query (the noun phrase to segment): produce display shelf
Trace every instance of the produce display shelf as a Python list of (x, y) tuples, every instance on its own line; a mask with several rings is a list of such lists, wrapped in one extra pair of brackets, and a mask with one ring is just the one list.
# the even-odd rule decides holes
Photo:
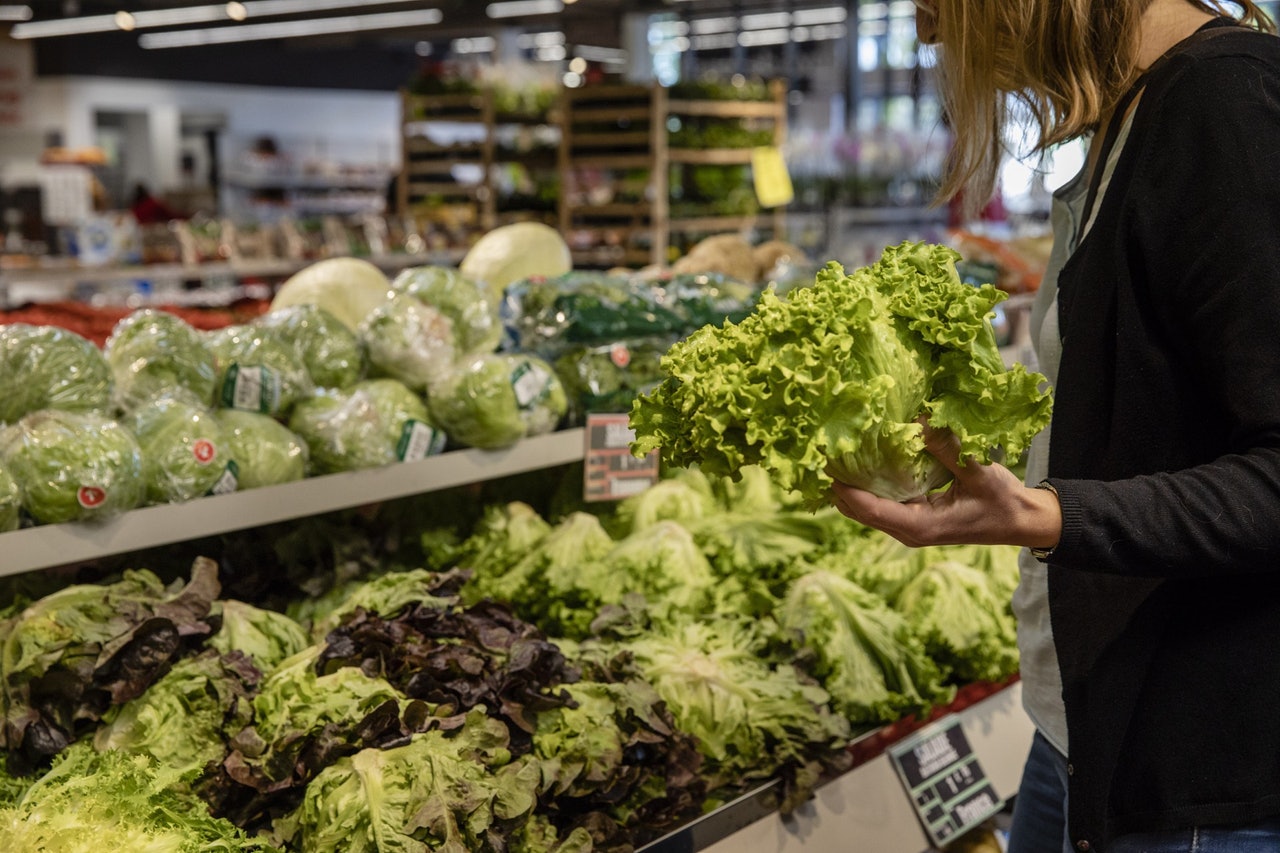
[(687, 116), (738, 118), (772, 118), (779, 115), (780, 107), (775, 101), (740, 101), (686, 100), (670, 99), (667, 105), (668, 113)]
[(753, 148), (692, 149), (673, 149), (669, 151), (669, 160), (674, 163), (694, 165), (748, 165), (752, 163)]
[[(131, 283), (142, 280), (233, 278), (241, 280), (256, 278), (284, 278), (314, 263), (315, 259), (259, 259), (228, 262), (211, 262), (196, 264), (146, 264), (99, 266), (83, 266), (75, 264), (53, 264), (22, 267), (0, 267), (0, 285), (80, 282), (100, 284)], [(398, 270), (411, 265), (456, 262), (458, 252), (440, 253), (390, 253), (368, 256), (364, 258), (385, 270)]]
[[(850, 747), (857, 762), (853, 768), (817, 788), (812, 798), (785, 818), (777, 810), (778, 782), (766, 783), (679, 829), (640, 848), (637, 853), (847, 853), (918, 853), (934, 849), (892, 764), (886, 749), (920, 727), (892, 725), (863, 736)], [(979, 699), (968, 696), (963, 688), (957, 702), (936, 718), (954, 714), (997, 795), (1006, 800), (1015, 795), (1035, 727), (1022, 709), (1020, 681), (1003, 686), (971, 685)]]
[(424, 460), (379, 468), (312, 477), (296, 482), (192, 500), (188, 502), (140, 508), (101, 522), (42, 525), (0, 534), (0, 576), (14, 575), (283, 521), (292, 520), (570, 463), (583, 459), (585, 435), (580, 427), (523, 440), (510, 448), (498, 450), (467, 449), (447, 452)]

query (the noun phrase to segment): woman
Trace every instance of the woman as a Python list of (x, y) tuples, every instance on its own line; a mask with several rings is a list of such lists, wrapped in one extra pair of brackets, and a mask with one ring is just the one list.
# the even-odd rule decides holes
[(1031, 319), (1041, 368), (1055, 385), (1054, 421), (1031, 449), (1026, 483), (1001, 466), (962, 463), (947, 435), (925, 431), (928, 446), (956, 475), (950, 487), (921, 501), (899, 504), (838, 484), (833, 498), (845, 514), (912, 545), (967, 543), (1025, 545), (1022, 582), (1016, 595), (1024, 704), (1038, 729), (1016, 802), (1010, 845), (1012, 853), (1280, 850), (1280, 580), (1280, 40), (1256, 29), (1272, 25), (1252, 3), (1196, 0), (917, 0), (921, 40), (940, 44), (940, 85), (956, 141), (942, 195), (983, 199), (992, 189), (1011, 101), (1039, 121), (1041, 147), (1090, 136), (1090, 156), (1081, 174), (1054, 197), (1055, 249)]

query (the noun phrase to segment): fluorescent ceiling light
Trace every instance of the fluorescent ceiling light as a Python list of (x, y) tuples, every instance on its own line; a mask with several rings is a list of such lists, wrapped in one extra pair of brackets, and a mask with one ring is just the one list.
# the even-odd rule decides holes
[(122, 13), (130, 16), (132, 27), (121, 26), (121, 13), (26, 22), (14, 25), (10, 35), (15, 38), (39, 38), (116, 31), (123, 29), (142, 29), (219, 22), (252, 18), (311, 13), (320, 11), (415, 2), (417, 0), (246, 0), (242, 2)]
[(562, 46), (566, 43), (564, 33), (557, 31), (550, 32), (524, 33), (519, 35), (516, 40), (517, 46), (523, 49), (545, 48), (555, 46)]
[(32, 11), (30, 7), (25, 5), (0, 5), (0, 21), (29, 21), (32, 15)]
[(820, 8), (797, 10), (792, 14), (792, 23), (797, 26), (813, 26), (817, 25), (843, 23), (848, 19), (847, 10), (842, 7), (824, 7)]
[(490, 3), (486, 8), (486, 15), (491, 18), (504, 18), (558, 13), (563, 10), (563, 3), (559, 0), (513, 0), (509, 2), (502, 2)]
[(496, 40), (492, 37), (482, 36), (483, 37), (464, 38), (456, 39), (451, 42), (451, 48), (454, 53), (461, 54), (470, 54), (489, 53), (495, 51), (497, 46)]
[(696, 35), (691, 38), (691, 46), (696, 51), (728, 49), (734, 47), (737, 43), (736, 35), (732, 33), (722, 33), (724, 34)]
[(437, 8), (413, 11), (355, 16), (344, 16), (297, 21), (240, 25), (144, 34), (139, 37), (139, 46), (149, 49), (187, 47), (261, 40), (433, 25), (440, 22), (444, 16)]
[(691, 32), (695, 35), (701, 35), (724, 32), (734, 32), (739, 25), (736, 17), (720, 17), (718, 18), (710, 18), (696, 19), (691, 22)]
[(784, 27), (779, 29), (743, 31), (738, 37), (738, 43), (745, 47), (762, 46), (784, 44), (790, 41), (790, 31)]
[(574, 54), (586, 60), (609, 64), (623, 64), (627, 62), (629, 54), (626, 50), (592, 45), (579, 45), (574, 48)]
[(786, 27), (790, 22), (790, 13), (786, 12), (743, 15), (740, 20), (741, 30), (765, 30)]

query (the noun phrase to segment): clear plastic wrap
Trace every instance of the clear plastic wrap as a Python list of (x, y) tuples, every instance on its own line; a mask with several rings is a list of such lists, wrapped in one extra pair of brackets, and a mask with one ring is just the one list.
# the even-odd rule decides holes
[(313, 304), (289, 305), (269, 312), (257, 321), (268, 333), (292, 347), (305, 367), (314, 386), (318, 388), (348, 388), (364, 377), (365, 365), (365, 351), (358, 335), (330, 312)]
[(216, 361), (202, 334), (177, 315), (153, 309), (142, 309), (133, 312), (117, 322), (104, 346), (104, 353), (113, 375), (115, 401), (121, 410), (130, 411), (166, 394), (184, 388), (205, 405), (212, 405), (218, 373)]
[(96, 411), (107, 412), (111, 407), (112, 387), (111, 370), (102, 352), (93, 342), (73, 332), (53, 326), (19, 324), (0, 325), (0, 424), (13, 424), (29, 413), (48, 408), (79, 412)]
[(624, 339), (602, 344), (581, 344), (572, 346), (560, 354), (553, 363), (557, 374), (565, 388), (568, 405), (568, 423), (581, 426), (588, 412), (628, 412), (636, 396), (648, 391), (662, 380), (659, 361), (676, 339), (673, 335)]
[(451, 320), (459, 350), (465, 354), (475, 354), (495, 351), (501, 342), (503, 333), (498, 307), (500, 295), (487, 286), (468, 278), (455, 268), (429, 265), (407, 268), (392, 280), (392, 290), (414, 297), (425, 304), (437, 309)]
[(505, 292), (502, 311), (510, 348), (553, 356), (572, 344), (604, 344), (623, 339), (650, 336), (684, 336), (707, 324), (741, 319), (750, 313), (758, 295), (757, 287), (716, 274), (690, 274), (658, 279), (585, 272), (576, 272), (554, 279), (529, 279), (510, 285)]
[(158, 397), (148, 405), (138, 408), (127, 421), (142, 449), (145, 502), (153, 504), (184, 502), (213, 492), (222, 493), (235, 490), (235, 471), (228, 468), (232, 459), (224, 430), (211, 411), (187, 394), (181, 393)]
[(563, 385), (550, 364), (538, 357), (526, 354), (487, 354), (462, 362), (446, 380), (430, 389), (427, 398), (431, 414), (453, 442), (473, 447), (495, 449), (513, 445), (521, 439), (555, 430), (567, 414), (567, 400)]
[(38, 523), (57, 523), (105, 518), (138, 507), (145, 492), (140, 448), (130, 429), (103, 415), (46, 409), (28, 414), (0, 434), (0, 459), (21, 488), (25, 512)]
[(360, 335), (368, 353), (371, 375), (397, 379), (415, 391), (421, 392), (451, 372), (459, 354), (453, 323), (445, 313), (405, 294), (398, 294), (371, 312), (361, 327)]
[(239, 491), (300, 480), (305, 477), (309, 460), (309, 450), (304, 440), (272, 417), (258, 413), (229, 409), (221, 409), (214, 412), (226, 438), (231, 466)]
[(311, 472), (320, 474), (377, 467), (419, 459), (442, 452), (446, 443), (446, 434), (436, 427), (421, 397), (399, 380), (384, 378), (363, 381), (345, 391), (326, 389), (296, 406), (289, 427), (305, 441), (310, 451)]
[(217, 407), (238, 409), (286, 418), (296, 402), (311, 395), (314, 386), (304, 364), (292, 346), (266, 329), (253, 325), (236, 325), (210, 332), (208, 339), (209, 346), (217, 358), (218, 374), (215, 403)]
[[(22, 497), (20, 488), (3, 463), (0, 463), (0, 532), (5, 532), (17, 529), (20, 525)], [(0, 441), (4, 440), (0, 434)]]

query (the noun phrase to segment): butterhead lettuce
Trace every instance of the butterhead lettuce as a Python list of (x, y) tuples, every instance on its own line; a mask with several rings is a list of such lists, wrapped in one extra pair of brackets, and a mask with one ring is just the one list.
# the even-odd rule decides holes
[(673, 347), (662, 360), (663, 381), (651, 392), (638, 398), (630, 411), (637, 456), (659, 448), (665, 464), (698, 467), (706, 474), (735, 476), (745, 465), (760, 464), (783, 489), (798, 491), (811, 509), (827, 504), (834, 479), (898, 501), (918, 497), (947, 482), (951, 475), (924, 449), (922, 418), (957, 435), (962, 455), (985, 464), (1001, 453), (1016, 459), (1049, 419), (1051, 403), (1043, 378), (1020, 365), (1004, 366), (988, 319), (1005, 294), (988, 284), (977, 288), (961, 281), (954, 266), (960, 255), (946, 246), (909, 242), (887, 248), (877, 263), (848, 273), (834, 261), (819, 272), (813, 286), (792, 291), (786, 299), (766, 290), (753, 313), (740, 322), (704, 327)]

